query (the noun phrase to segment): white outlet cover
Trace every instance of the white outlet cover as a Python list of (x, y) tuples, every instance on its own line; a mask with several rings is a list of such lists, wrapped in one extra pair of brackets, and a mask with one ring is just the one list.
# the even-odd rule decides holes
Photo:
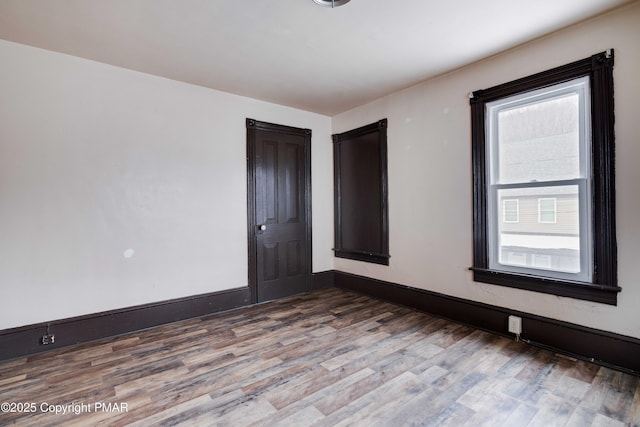
[(521, 334), (522, 332), (522, 318), (515, 316), (509, 316), (508, 323), (508, 331), (515, 334)]

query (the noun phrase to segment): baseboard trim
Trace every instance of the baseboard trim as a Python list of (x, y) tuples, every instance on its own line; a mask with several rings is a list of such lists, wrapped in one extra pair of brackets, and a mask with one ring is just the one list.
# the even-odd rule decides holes
[(579, 359), (588, 361), (636, 375), (640, 375), (640, 340), (635, 338), (561, 321), (441, 294), (407, 286), (342, 272), (334, 271), (334, 282), (337, 287), (346, 289), (409, 307), (493, 333), (512, 338), (513, 334), (507, 333), (508, 315), (514, 315), (522, 318), (523, 328), (522, 339), (531, 344)]
[[(103, 312), (18, 327), (0, 331), (0, 361), (31, 355), (125, 334), (184, 320), (250, 305), (250, 287), (242, 287), (233, 289), (129, 307)], [(311, 289), (316, 290), (334, 287), (334, 271), (325, 271), (311, 274)], [(45, 346), (40, 343), (41, 338), (47, 332), (55, 335), (55, 342)]]
[[(179, 321), (250, 305), (250, 289), (245, 287), (228, 290), (169, 300), (119, 309), (14, 328), (0, 331), (0, 361), (44, 352), (146, 329)], [(55, 342), (46, 346), (41, 344), (40, 339), (48, 330), (50, 334), (55, 334)]]
[[(640, 376), (640, 340), (635, 338), (495, 306), (384, 281), (332, 270), (312, 274), (312, 290), (335, 287), (346, 289), (406, 306), (483, 330), (507, 337), (513, 337), (507, 330), (508, 315), (514, 315), (523, 318), (523, 339), (533, 345)], [(98, 340), (250, 305), (250, 288), (243, 287), (223, 291), (169, 300), (25, 326), (0, 331), (0, 361), (8, 360)], [(55, 343), (45, 346), (40, 344), (40, 339), (47, 332), (56, 336)]]
[(330, 288), (334, 287), (334, 270), (326, 271), (321, 272), (313, 273), (312, 278), (312, 290), (317, 290)]

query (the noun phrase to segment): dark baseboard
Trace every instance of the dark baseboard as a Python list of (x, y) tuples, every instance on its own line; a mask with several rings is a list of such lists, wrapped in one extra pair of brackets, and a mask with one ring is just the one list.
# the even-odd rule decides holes
[(313, 273), (312, 278), (312, 290), (326, 289), (334, 287), (334, 271), (328, 271)]
[[(250, 299), (250, 288), (244, 287), (234, 289), (153, 303), (130, 307), (104, 312), (14, 328), (0, 331), (0, 361), (43, 352), (146, 329), (157, 326), (249, 305)], [(47, 331), (55, 336), (55, 343), (43, 346), (40, 341)]]
[(523, 332), (520, 336), (525, 342), (576, 358), (592, 362), (636, 375), (640, 375), (640, 340), (630, 337), (508, 309), (428, 291), (342, 272), (334, 271), (335, 286), (410, 307), (441, 317), (504, 336), (514, 338), (513, 334), (507, 333), (508, 315), (521, 316)]
[[(178, 321), (250, 305), (250, 288), (244, 287), (234, 289), (159, 302), (130, 307), (104, 312), (24, 326), (0, 331), (0, 361), (44, 352), (146, 329)], [(334, 287), (334, 271), (314, 273), (311, 278), (311, 289), (316, 290)], [(48, 333), (56, 336), (53, 344), (41, 345), (42, 336)]]
[[(634, 338), (508, 309), (401, 285), (337, 271), (326, 271), (312, 274), (312, 290), (318, 290), (335, 286), (417, 309), (435, 315), (507, 337), (514, 337), (507, 332), (508, 315), (514, 315), (522, 318), (523, 333), (520, 337), (530, 344), (640, 376), (640, 340)], [(153, 327), (250, 305), (250, 288), (244, 287), (229, 290), (131, 307), (4, 330), (0, 331), (0, 361), (57, 349), (142, 330)], [(43, 346), (39, 341), (47, 332), (47, 327), (50, 334), (55, 334), (55, 343)]]

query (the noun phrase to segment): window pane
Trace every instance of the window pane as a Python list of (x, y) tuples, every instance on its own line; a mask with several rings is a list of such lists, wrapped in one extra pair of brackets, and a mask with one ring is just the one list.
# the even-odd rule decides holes
[(579, 97), (576, 93), (565, 96), (527, 104), (519, 107), (500, 110), (497, 115), (498, 141), (498, 178), (500, 183), (509, 183), (543, 181), (570, 179), (580, 177), (579, 138)]
[(519, 207), (517, 199), (503, 199), (503, 218), (504, 222), (518, 222), (518, 216), (519, 214), (518, 209)]
[(556, 223), (556, 198), (542, 198), (538, 200), (538, 213), (539, 217), (538, 219), (540, 223)]
[[(498, 222), (497, 251), (499, 263), (503, 265), (541, 269), (572, 273), (580, 273), (579, 190), (579, 185), (501, 189), (497, 191), (497, 206), (504, 206), (504, 202), (517, 201), (519, 213), (519, 222), (505, 221), (505, 215), (501, 215)], [(550, 221), (541, 221), (542, 217)]]

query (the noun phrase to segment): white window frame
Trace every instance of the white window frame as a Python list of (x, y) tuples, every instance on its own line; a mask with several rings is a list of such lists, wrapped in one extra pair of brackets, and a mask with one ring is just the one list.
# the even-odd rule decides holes
[[(510, 198), (508, 199), (504, 199), (502, 200), (503, 204), (502, 209), (503, 207), (503, 222), (506, 223), (519, 223), (519, 217), (520, 219), (519, 210), (519, 200)], [(515, 206), (516, 218), (515, 220), (508, 220), (507, 217), (507, 207), (506, 209), (507, 202), (515, 202)]]
[[(546, 197), (544, 198), (538, 198), (538, 222), (542, 224), (557, 224), (557, 199), (554, 197)], [(543, 217), (542, 202), (545, 201), (549, 201), (549, 200), (553, 201), (553, 220), (544, 220)]]
[(532, 254), (532, 264), (536, 266), (537, 268), (546, 269), (551, 269), (551, 257), (550, 255), (542, 254)]
[[(588, 282), (592, 280), (593, 252), (591, 233), (591, 169), (591, 132), (589, 78), (585, 76), (540, 89), (501, 98), (486, 104), (485, 128), (486, 132), (486, 144), (487, 220), (488, 262), (490, 270), (518, 273), (565, 280)], [(580, 271), (575, 273), (529, 267), (515, 266), (500, 263), (500, 252), (498, 214), (498, 191), (503, 189), (533, 188), (571, 186), (578, 186), (579, 210), (580, 256)], [(499, 182), (498, 156), (499, 152), (498, 141), (498, 115), (501, 111), (565, 96), (577, 93), (579, 100), (579, 153), (580, 163), (579, 176), (572, 179), (548, 181), (519, 182), (504, 184)]]

